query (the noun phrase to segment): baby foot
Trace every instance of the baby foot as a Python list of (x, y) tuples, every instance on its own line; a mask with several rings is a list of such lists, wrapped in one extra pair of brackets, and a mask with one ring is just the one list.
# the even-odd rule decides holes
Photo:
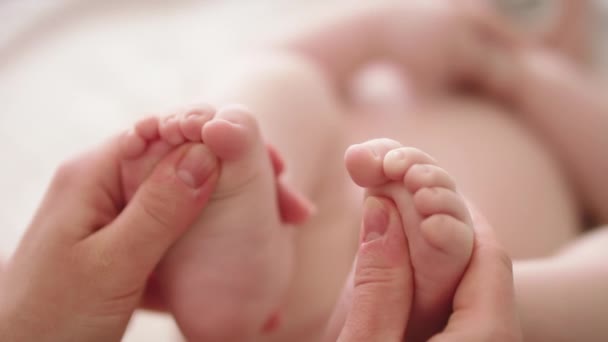
[(289, 283), (292, 255), (289, 230), (283, 227), (282, 222), (299, 222), (310, 214), (310, 209), (302, 198), (275, 179), (283, 166), (276, 152), (264, 145), (256, 122), (246, 110), (236, 107), (227, 107), (217, 113), (210, 106), (199, 106), (181, 114), (141, 120), (123, 139), (123, 158), (120, 168), (125, 199), (129, 200), (158, 162), (172, 150), (185, 143), (199, 143), (219, 159), (221, 167), (219, 179), (213, 196), (195, 224), (172, 248), (158, 267), (155, 278), (165, 301), (189, 341), (242, 341), (261, 332), (271, 330), (278, 324), (278, 310)]
[(393, 200), (399, 210), (408, 241), (415, 285), (414, 300), (411, 317), (406, 334), (408, 341), (426, 340), (444, 326), (451, 312), (453, 296), (471, 256), (474, 236), (471, 219), (462, 196), (458, 194), (453, 180), (447, 172), (438, 166), (433, 158), (414, 148), (403, 147), (397, 142), (387, 139), (380, 139), (349, 147), (345, 159), (347, 168), (354, 182), (366, 189), (366, 196), (384, 196)]
[[(186, 140), (199, 139), (219, 159), (221, 168), (217, 186), (213, 196), (195, 224), (171, 249), (159, 266), (157, 274), (162, 294), (186, 338), (191, 341), (244, 341), (277, 324), (278, 311), (290, 281), (292, 260), (291, 233), (282, 222), (278, 199), (281, 192), (277, 187), (273, 162), (261, 137), (256, 121), (245, 109), (233, 106), (220, 109), (213, 118), (202, 116), (192, 123), (184, 123), (181, 119), (165, 121), (166, 128), (159, 129), (162, 139), (148, 147), (148, 152), (142, 157), (150, 160), (140, 162), (140, 167), (144, 169), (166, 150)], [(144, 121), (135, 131), (143, 132)], [(155, 136), (149, 128), (150, 137)], [(191, 134), (186, 134), (186, 129), (191, 130)], [(131, 167), (136, 173), (138, 168)]]
[(171, 151), (182, 144), (188, 142), (198, 143), (202, 142), (201, 130), (204, 124), (214, 116), (215, 111), (211, 106), (201, 104), (179, 114), (171, 115), (162, 118), (154, 117), (149, 117), (139, 121), (134, 126), (125, 136), (122, 143), (122, 159), (120, 169), (125, 200), (129, 201), (142, 182), (146, 179), (157, 164)]

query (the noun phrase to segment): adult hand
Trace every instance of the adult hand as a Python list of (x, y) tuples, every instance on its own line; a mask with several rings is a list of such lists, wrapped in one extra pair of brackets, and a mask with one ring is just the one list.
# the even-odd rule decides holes
[[(391, 219), (383, 222), (388, 225), (386, 238), (362, 243), (357, 259), (354, 275), (352, 302), (346, 321), (338, 341), (343, 342), (373, 341), (396, 342), (402, 341), (406, 330), (413, 296), (412, 274), (405, 237), (402, 228), (394, 218), (397, 214), (394, 204), (386, 200), (380, 200)], [(498, 244), (488, 223), (478, 214), (473, 214), (476, 234), (474, 250), (470, 264), (456, 292), (454, 300), (454, 310), (445, 329), (434, 336), (430, 341), (522, 341), (521, 330), (516, 312), (511, 262), (508, 256)], [(372, 221), (375, 216), (366, 211), (364, 213), (364, 228), (383, 223), (381, 221)]]
[[(0, 336), (11, 341), (119, 341), (133, 312), (138, 305), (149, 276), (166, 251), (193, 222), (208, 200), (217, 180), (218, 168), (216, 158), (202, 145), (185, 145), (168, 155), (154, 170), (124, 209), (117, 163), (119, 159), (119, 144), (117, 140), (66, 164), (58, 170), (39, 209), (16, 252), (5, 267), (0, 298)], [(190, 186), (178, 176), (177, 170), (189, 172), (198, 186)], [(182, 169), (181, 165), (198, 165), (194, 168)]]
[[(392, 201), (382, 198), (368, 198), (364, 205), (361, 243), (358, 253), (352, 281), (352, 288), (346, 289), (346, 298), (342, 298), (344, 306), (340, 310), (349, 312), (338, 339), (339, 342), (381, 342), (402, 341), (408, 320), (413, 299), (413, 275), (411, 268), (408, 244), (397, 209)], [(340, 326), (342, 322), (333, 321), (332, 330)], [(375, 238), (378, 231), (385, 231), (382, 238)], [(341, 312), (335, 316), (343, 316)]]
[(516, 308), (511, 259), (503, 248), (498, 243), (491, 227), (487, 220), (470, 205), (475, 231), (475, 246), (470, 264), (455, 294), (453, 305), (453, 312), (445, 329), (430, 340), (434, 342), (449, 341), (523, 341), (522, 333)]
[[(173, 151), (160, 162), (125, 206), (119, 169), (121, 138), (116, 138), (101, 147), (63, 165), (56, 174), (42, 204), (16, 252), (4, 269), (0, 285), (0, 337), (12, 341), (120, 341), (131, 316), (146, 291), (145, 305), (159, 309), (165, 308), (162, 299), (156, 296), (154, 282), (149, 282), (150, 275), (167, 250), (194, 222), (210, 197), (217, 181), (219, 169), (215, 156), (202, 144), (186, 144)], [(305, 199), (278, 179), (284, 167), (281, 159), (273, 148), (269, 147), (269, 153), (277, 179), (278, 204), (284, 223), (299, 223), (309, 216), (311, 207)]]

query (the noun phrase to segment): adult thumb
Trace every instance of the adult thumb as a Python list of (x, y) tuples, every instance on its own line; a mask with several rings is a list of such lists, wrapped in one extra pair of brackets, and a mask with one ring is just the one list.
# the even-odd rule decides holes
[(375, 197), (368, 197), (364, 205), (361, 244), (357, 257), (354, 274), (352, 304), (338, 342), (376, 341), (389, 342), (398, 342), (402, 341), (409, 317), (413, 296), (413, 275), (411, 270), (408, 246), (403, 227), (401, 218), (393, 202), (386, 199)]
[(121, 214), (108, 226), (101, 230), (95, 237), (97, 241), (93, 248), (97, 248), (102, 255), (112, 262), (117, 275), (122, 275), (136, 282), (145, 281), (169, 248), (195, 221), (209, 199), (216, 185), (219, 172), (217, 159), (204, 144), (186, 144), (171, 153), (157, 165), (150, 176), (145, 180)]

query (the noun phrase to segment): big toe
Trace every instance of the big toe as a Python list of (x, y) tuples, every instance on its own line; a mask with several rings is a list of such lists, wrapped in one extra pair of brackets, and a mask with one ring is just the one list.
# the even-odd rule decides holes
[(243, 158), (247, 153), (257, 152), (263, 144), (257, 122), (249, 110), (244, 107), (235, 105), (225, 107), (219, 110), (215, 118), (204, 125), (202, 130), (203, 140), (218, 157), (223, 160), (230, 161)]
[(219, 110), (215, 117), (204, 125), (202, 131), (203, 141), (222, 162), (222, 170), (218, 187), (218, 193), (231, 192), (248, 192), (242, 187), (248, 184), (252, 185), (259, 184), (255, 188), (265, 193), (275, 188), (273, 166), (268, 153), (255, 117), (244, 107), (235, 105), (225, 107)]
[(358, 185), (364, 187), (371, 187), (383, 185), (389, 180), (384, 172), (383, 161), (386, 155), (392, 150), (401, 147), (401, 144), (396, 141), (389, 139), (383, 138), (368, 141), (364, 143), (350, 146), (345, 153), (345, 161), (346, 167), (353, 181)]

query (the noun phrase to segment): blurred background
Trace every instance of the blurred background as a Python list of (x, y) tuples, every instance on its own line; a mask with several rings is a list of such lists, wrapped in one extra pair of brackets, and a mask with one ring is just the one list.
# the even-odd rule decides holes
[[(212, 70), (229, 56), (268, 44), (291, 31), (312, 24), (326, 16), (358, 6), (370, 5), (360, 0), (256, 0), (174, 1), (146, 0), (0, 0), (0, 176), (0, 254), (6, 256), (12, 252), (38, 203), (54, 170), (61, 161), (119, 131), (144, 114), (163, 113), (166, 108), (203, 98), (207, 86), (213, 82)], [(525, 30), (538, 31), (548, 28), (559, 11), (560, 0), (493, 0), (496, 5)], [(596, 72), (606, 75), (608, 50), (608, 0), (595, 1), (588, 22), (593, 49), (592, 61)], [(126, 341), (166, 341), (175, 337), (171, 321), (165, 317), (149, 314), (139, 314), (130, 327)]]

